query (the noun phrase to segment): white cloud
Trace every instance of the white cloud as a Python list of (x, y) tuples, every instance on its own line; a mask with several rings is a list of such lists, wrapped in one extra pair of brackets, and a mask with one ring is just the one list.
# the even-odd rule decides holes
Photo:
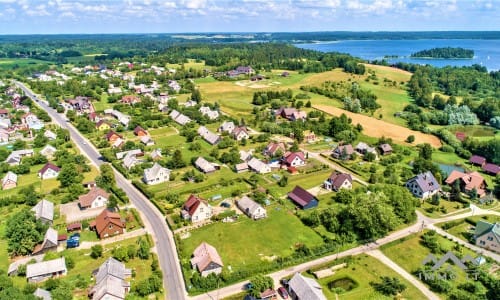
[(24, 5), (23, 8), (24, 9), (26, 14), (30, 16), (49, 16), (50, 14), (47, 10), (45, 4), (42, 4), (35, 7), (31, 8), (27, 5)]
[(181, 3), (183, 6), (189, 9), (202, 9), (206, 7), (207, 1), (205, 0), (183, 0)]

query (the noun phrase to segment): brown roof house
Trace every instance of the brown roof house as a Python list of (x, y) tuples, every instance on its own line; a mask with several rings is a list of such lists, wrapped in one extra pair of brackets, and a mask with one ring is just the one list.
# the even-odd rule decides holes
[(110, 130), (106, 135), (106, 139), (108, 142), (112, 144), (113, 143), (120, 139), (124, 139), (122, 138), (124, 137), (117, 133), (112, 130)]
[(307, 119), (307, 113), (304, 111), (300, 111), (295, 108), (291, 108), (281, 107), (280, 109), (276, 110), (275, 115), (286, 119), (290, 121), (294, 121), (301, 120), (303, 121)]
[(392, 154), (393, 150), (391, 145), (386, 143), (379, 145), (379, 149), (380, 149), (382, 155), (387, 155)]
[(197, 269), (201, 274), (202, 277), (205, 277), (212, 273), (216, 274), (220, 274), (222, 271), (223, 264), (221, 259), (217, 251), (214, 247), (210, 245), (203, 241), (194, 251), (191, 260), (191, 264), (193, 269)]
[(54, 215), (54, 204), (51, 202), (45, 199), (44, 199), (40, 201), (30, 210), (34, 212), (35, 218), (45, 224), (52, 224)]
[(125, 299), (126, 295), (130, 290), (130, 283), (125, 280), (132, 275), (131, 269), (127, 269), (123, 263), (113, 258), (108, 258), (98, 269), (94, 270), (93, 275), (95, 279), (95, 285), (90, 290), (88, 295), (90, 299), (97, 300), (112, 300)]
[(60, 169), (60, 168), (51, 163), (46, 163), (38, 173), (38, 178), (39, 176), (42, 180), (47, 179), (55, 178), (59, 175)]
[(476, 225), (473, 237), (477, 246), (496, 252), (496, 253), (500, 253), (500, 223), (493, 224), (482, 220), (479, 220)]
[(44, 240), (43, 240), (42, 244), (36, 245), (32, 253), (34, 255), (40, 254), (44, 253), (48, 251), (55, 251), (57, 250), (58, 242), (58, 232), (52, 228), (48, 228), (44, 236)]
[(100, 239), (101, 239), (115, 235), (122, 234), (125, 228), (125, 223), (121, 219), (120, 214), (112, 212), (106, 209), (105, 209), (96, 217), (95, 221), (90, 222), (90, 227), (95, 230)]
[(207, 201), (195, 195), (191, 194), (188, 199), (185, 203), (182, 209), (181, 214), (184, 219), (189, 220), (194, 223), (206, 220), (212, 218), (212, 208)]
[(101, 188), (95, 187), (90, 190), (87, 194), (79, 196), (79, 200), (78, 198), (80, 209), (82, 209), (97, 208), (106, 206), (107, 205), (110, 194)]
[(487, 184), (483, 177), (477, 172), (465, 173), (455, 170), (453, 170), (448, 177), (445, 182), (449, 185), (453, 185), (456, 180), (459, 180), (460, 184), (461, 190), (468, 193), (475, 189), (476, 189), (477, 194), (480, 198), (486, 195), (486, 190)]
[(11, 189), (17, 187), (18, 175), (12, 172), (13, 171), (8, 171), (2, 180), (2, 190), (6, 190)]
[(263, 152), (265, 152), (263, 154), (271, 157), (284, 155), (283, 154), (287, 151), (286, 149), (286, 145), (282, 142), (270, 142), (266, 147)]
[(354, 152), (354, 150), (351, 144), (346, 144), (348, 145), (341, 145), (336, 147), (332, 152), (332, 157), (333, 157), (337, 159), (350, 159), (351, 157)]
[(482, 167), (486, 162), (486, 158), (476, 155), (474, 155), (470, 157), (469, 162), (474, 165), (476, 165)]
[(293, 192), (288, 193), (288, 197), (302, 209), (304, 210), (312, 208), (317, 206), (319, 202), (318, 201), (316, 197), (310, 193), (299, 186), (297, 186), (291, 191)]
[(344, 173), (340, 173), (336, 171), (333, 171), (329, 177), (324, 181), (323, 185), (325, 189), (334, 191), (338, 191), (343, 188), (348, 189), (352, 189), (352, 177), (350, 174)]
[(244, 126), (238, 126), (240, 127), (236, 127), (232, 132), (232, 135), (235, 140), (240, 141), (244, 139), (248, 140), (250, 136), (249, 135), (246, 127)]
[(135, 130), (134, 128), (134, 133), (135, 135), (140, 137), (144, 136), (148, 136), (150, 134), (147, 131), (140, 126), (136, 126)]
[(306, 162), (305, 156), (303, 152), (299, 151), (300, 152), (290, 152), (285, 154), (283, 161), (284, 164), (290, 167), (298, 167), (303, 166), (307, 163)]
[(27, 265), (26, 275), (28, 282), (32, 283), (36, 283), (41, 282), (50, 278), (56, 278), (67, 274), (67, 270), (64, 257), (56, 259)]

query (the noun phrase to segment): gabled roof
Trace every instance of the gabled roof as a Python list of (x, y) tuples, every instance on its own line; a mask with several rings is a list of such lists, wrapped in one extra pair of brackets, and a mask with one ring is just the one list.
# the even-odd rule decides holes
[(11, 182), (17, 183), (17, 178), (18, 178), (17, 174), (13, 173), (12, 171), (8, 171), (4, 177), (3, 177), (2, 181), (2, 185), (4, 185), (10, 181)]
[(43, 175), (44, 173), (50, 169), (56, 172), (59, 172), (60, 170), (60, 168), (56, 166), (51, 163), (46, 163), (38, 173)]
[(248, 135), (248, 132), (246, 127), (244, 126), (239, 126), (235, 128), (232, 133), (233, 135), (233, 136), (237, 137), (240, 133), (246, 133), (244, 134)]
[(258, 172), (262, 171), (266, 166), (266, 164), (260, 160), (254, 157), (250, 159), (251, 160), (247, 163), (250, 168)]
[(34, 213), (37, 219), (41, 218), (52, 221), (53, 220), (54, 210), (54, 204), (51, 202), (45, 199), (44, 199), (40, 201), (31, 209)]
[(262, 206), (247, 196), (244, 196), (236, 202), (238, 206), (244, 213), (252, 215), (254, 212), (260, 208), (262, 208)]
[(109, 199), (110, 194), (108, 193), (104, 190), (100, 188), (96, 187), (93, 187), (87, 194), (79, 196), (78, 202), (79, 200), (80, 207), (87, 207), (91, 206), (93, 201), (98, 197), (100, 196), (106, 199)]
[(147, 135), (148, 135), (148, 132), (140, 126), (136, 126), (133, 132), (134, 132), (135, 135), (139, 135), (140, 132), (141, 134), (141, 132)]
[(348, 155), (352, 155), (354, 152), (354, 150), (351, 144), (346, 144), (348, 145), (343, 145), (337, 146), (334, 150), (334, 152), (341, 154), (345, 152)]
[(43, 300), (52, 300), (51, 293), (49, 291), (39, 288), (37, 288), (33, 294), (35, 297), (40, 298)]
[(381, 150), (385, 153), (385, 152), (389, 152), (393, 151), (392, 146), (389, 144), (386, 143), (382, 144), (379, 146)]
[(408, 183), (415, 182), (423, 193), (431, 191), (435, 191), (440, 189), (440, 186), (437, 181), (433, 175), (430, 171), (427, 171), (427, 172), (419, 174), (412, 178), (408, 180)]
[(483, 156), (474, 155), (470, 157), (469, 162), (473, 164), (482, 165), (485, 163), (486, 163), (486, 158), (482, 157)]
[(279, 150), (280, 150), (284, 153), (286, 150), (286, 145), (282, 142), (270, 142), (266, 147), (265, 152), (269, 154), (273, 155)]
[(156, 163), (154, 163), (154, 165), (150, 168), (144, 169), (144, 178), (148, 181), (150, 181), (155, 179), (158, 177), (158, 173), (163, 170), (164, 171), (168, 173), (169, 173), (172, 171), (167, 168), (162, 167), (160, 164)]
[(41, 150), (40, 149), (40, 154), (45, 155), (43, 156), (51, 155), (51, 153), (53, 153), (57, 152), (57, 149), (54, 147), (48, 144)]
[(486, 173), (496, 174), (500, 173), (500, 166), (491, 163), (487, 163), (482, 167), (483, 171), (488, 172)]
[(222, 267), (223, 265), (222, 261), (216, 249), (212, 246), (205, 242), (203, 242), (193, 251), (193, 257), (191, 260), (191, 265), (196, 265), (199, 271), (201, 272), (212, 263), (214, 263)]
[(298, 299), (317, 300), (328, 300), (325, 296), (322, 291), (321, 285), (313, 279), (302, 276), (300, 273), (296, 273), (288, 283), (290, 289), (297, 295)]
[(42, 244), (36, 245), (33, 251), (33, 254), (37, 254), (41, 251), (49, 247), (56, 247), (58, 244), (58, 232), (52, 228), (48, 228), (44, 236), (44, 240), (43, 240)]
[(500, 243), (500, 223), (497, 223), (493, 224), (482, 220), (479, 220), (476, 224), (474, 235), (475, 239), (476, 238), (480, 237), (488, 233), (492, 232), (496, 239), (497, 243)]
[(27, 278), (31, 278), (44, 275), (61, 272), (67, 272), (64, 256), (60, 258), (56, 259), (27, 265), (26, 274)]
[(343, 184), (347, 179), (351, 184), (352, 182), (352, 177), (350, 174), (344, 173), (338, 173), (337, 171), (333, 171), (329, 177), (328, 180), (332, 185), (334, 187), (337, 189), (339, 189)]
[(99, 120), (96, 124), (96, 126), (95, 124), (96, 128), (99, 128), (101, 125), (106, 124), (110, 127), (111, 126), (110, 123), (106, 122), (108, 121), (103, 120)]
[(445, 182), (449, 185), (454, 184), (455, 180), (459, 179), (465, 184), (465, 188), (467, 191), (471, 191), (475, 188), (478, 192), (479, 194), (479, 190), (482, 190), (481, 187), (485, 182), (483, 177), (477, 172), (465, 173), (455, 170), (453, 170), (448, 177)]
[(121, 220), (120, 214), (112, 212), (107, 209), (105, 209), (96, 217), (95, 222), (95, 227), (98, 234), (99, 236), (108, 225), (110, 223), (122, 228), (125, 228), (125, 225)]
[(293, 190), (292, 192), (288, 193), (288, 197), (294, 201), (296, 203), (302, 207), (307, 206), (311, 201), (315, 199), (315, 196), (310, 193), (299, 186), (296, 186)]
[(196, 211), (199, 206), (199, 205), (203, 203), (206, 206), (208, 206), (208, 202), (205, 200), (193, 194), (191, 194), (188, 199), (185, 203), (183, 207), (183, 210), (187, 211), (190, 216), (192, 216)]
[(292, 152), (290, 153), (285, 157), (285, 161), (287, 164), (291, 164), (294, 160), (294, 159), (298, 157), (300, 160), (305, 161), (305, 157), (303, 152), (301, 151), (297, 152)]
[(200, 156), (200, 157), (197, 158), (195, 162), (195, 165), (204, 172), (207, 173), (215, 171), (216, 169), (213, 164), (209, 162), (204, 158)]
[(117, 133), (112, 130), (110, 130), (106, 135), (106, 139), (109, 141), (111, 137), (116, 136), (122, 139), (123, 139), (123, 135), (122, 137), (121, 135)]
[(96, 270), (95, 275), (96, 283), (98, 283), (106, 277), (109, 276), (124, 280), (127, 277), (131, 275), (131, 269), (126, 269), (125, 264), (111, 257), (110, 257)]
[(234, 123), (231, 121), (226, 121), (224, 122), (223, 122), (219, 129), (221, 130), (219, 131), (228, 131), (228, 132), (234, 129), (235, 127)]

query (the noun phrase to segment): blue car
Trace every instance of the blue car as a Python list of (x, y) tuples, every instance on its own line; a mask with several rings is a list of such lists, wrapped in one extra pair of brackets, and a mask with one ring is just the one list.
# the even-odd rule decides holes
[(80, 235), (79, 233), (74, 233), (76, 234), (71, 235), (69, 239), (66, 241), (67, 247), (68, 248), (74, 248), (79, 247)]

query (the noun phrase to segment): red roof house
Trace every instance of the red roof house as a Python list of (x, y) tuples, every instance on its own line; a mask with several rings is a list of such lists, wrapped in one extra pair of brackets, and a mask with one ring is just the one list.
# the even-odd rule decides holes
[(288, 197), (302, 209), (307, 209), (315, 207), (318, 205), (318, 201), (315, 196), (310, 193), (299, 186), (297, 186), (291, 191), (293, 192), (288, 193)]

